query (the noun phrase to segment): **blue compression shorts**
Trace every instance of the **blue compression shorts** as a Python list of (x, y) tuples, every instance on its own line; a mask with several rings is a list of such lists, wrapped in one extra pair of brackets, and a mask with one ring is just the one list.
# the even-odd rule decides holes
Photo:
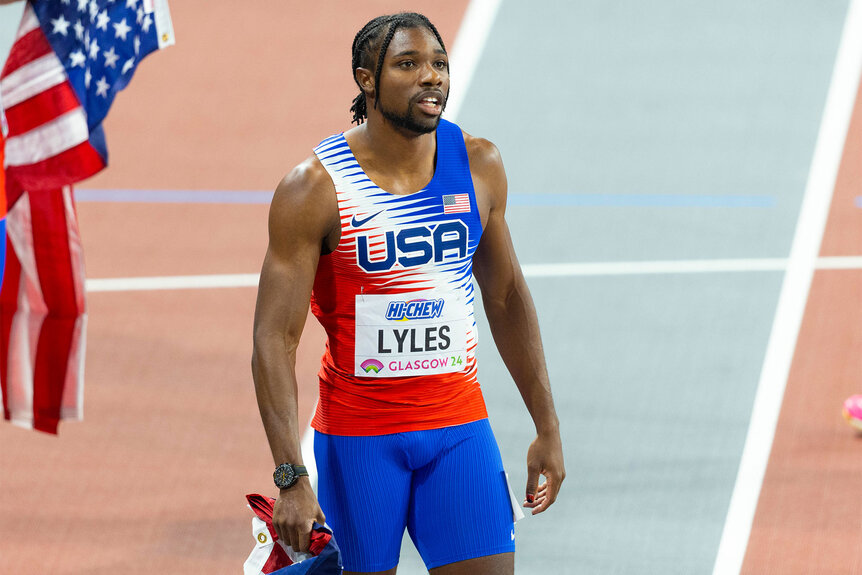
[(336, 436), (315, 432), (314, 449), (319, 476), (318, 499), (341, 550), (345, 570), (361, 572), (385, 571), (397, 565), (405, 526), (428, 569), (476, 557), (515, 551), (512, 503), (498, 447), (487, 418), (467, 424), (439, 429), (374, 436)]

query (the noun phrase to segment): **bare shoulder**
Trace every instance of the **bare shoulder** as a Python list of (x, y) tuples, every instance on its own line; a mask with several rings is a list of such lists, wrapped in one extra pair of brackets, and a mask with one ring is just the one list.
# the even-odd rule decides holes
[(338, 220), (338, 209), (333, 182), (326, 170), (317, 157), (312, 155), (294, 168), (279, 183), (275, 191), (270, 210), (269, 224), (271, 234), (280, 235), (277, 230), (283, 230), (287, 226), (297, 231), (297, 226), (311, 235), (323, 238), (330, 234)]
[(494, 173), (503, 170), (503, 166), (502, 157), (497, 146), (487, 139), (472, 136), (466, 132), (462, 131), (472, 171), (481, 176), (490, 175), (488, 172)]
[(296, 204), (319, 201), (329, 192), (334, 192), (334, 187), (330, 178), (324, 167), (316, 156), (312, 155), (295, 167), (281, 180), (276, 189), (273, 199), (273, 205), (285, 203), (296, 207)]
[(468, 156), (471, 172), (478, 197), (484, 202), (483, 198), (487, 198), (487, 206), (494, 210), (505, 206), (507, 193), (507, 180), (501, 154), (496, 146), (490, 141), (486, 139), (472, 136), (462, 131)]

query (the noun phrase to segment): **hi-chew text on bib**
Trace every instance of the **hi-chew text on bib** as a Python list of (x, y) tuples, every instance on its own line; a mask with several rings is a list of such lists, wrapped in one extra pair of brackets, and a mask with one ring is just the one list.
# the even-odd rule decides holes
[(355, 301), (355, 375), (365, 377), (396, 377), (439, 374), (463, 371), (466, 361), (466, 336), (470, 310), (463, 295), (451, 292), (427, 291), (387, 295), (357, 295)]

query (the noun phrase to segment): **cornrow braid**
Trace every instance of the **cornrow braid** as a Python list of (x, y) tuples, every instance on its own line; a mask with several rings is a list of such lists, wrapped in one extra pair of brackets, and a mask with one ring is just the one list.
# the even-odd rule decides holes
[[(441, 37), (435, 26), (423, 14), (408, 12), (404, 12), (396, 14), (380, 16), (369, 21), (355, 36), (352, 47), (352, 72), (355, 81), (361, 92), (353, 99), (353, 103), (350, 109), (353, 115), (352, 122), (358, 125), (364, 122), (367, 117), (367, 105), (366, 96), (355, 75), (356, 69), (361, 67), (370, 69), (373, 64), (373, 52), (378, 49), (377, 61), (374, 69), (376, 94), (375, 99), (375, 110), (380, 97), (380, 80), (385, 54), (392, 39), (398, 28), (413, 28), (424, 27), (432, 32), (445, 53), (445, 46)], [(383, 29), (388, 27), (379, 48), (375, 45), (381, 37)]]

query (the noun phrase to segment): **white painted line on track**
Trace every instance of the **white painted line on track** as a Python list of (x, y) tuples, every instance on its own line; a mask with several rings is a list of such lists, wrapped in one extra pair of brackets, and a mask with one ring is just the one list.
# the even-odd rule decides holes
[(846, 270), (857, 269), (862, 269), (862, 257), (858, 256), (846, 256), (836, 257), (823, 257), (819, 258), (817, 268), (820, 269)]
[(793, 356), (825, 228), (831, 201), (857, 91), (862, 61), (862, 0), (851, 0), (849, 7), (833, 72), (788, 263), (767, 348), (736, 481), (713, 569), (713, 575), (738, 575), (742, 566), (767, 465)]
[[(784, 271), (788, 266), (789, 259), (779, 258), (747, 259), (673, 260), (616, 262), (526, 264), (521, 267), (526, 278), (641, 275)], [(254, 273), (244, 274), (199, 275), (175, 276), (86, 279), (86, 289), (87, 293), (168, 290), (258, 287), (259, 275)], [(823, 257), (816, 260), (816, 269), (847, 270), (862, 269), (862, 257), (846, 256), (842, 257)]]
[(85, 285), (87, 293), (102, 292), (189, 289), (224, 288), (239, 287), (257, 287), (259, 279), (259, 274), (233, 274), (211, 275), (144, 277), (92, 279), (87, 279)]
[(459, 113), (485, 45), (500, 5), (501, 0), (471, 0), (467, 8), (458, 33), (450, 51), (450, 92), (447, 102), (445, 113), (446, 118), (454, 122)]
[(555, 277), (588, 276), (703, 273), (766, 271), (783, 271), (787, 265), (787, 260), (783, 258), (763, 258), (761, 259), (723, 259), (646, 261), (542, 264), (526, 264), (521, 267), (525, 277)]

